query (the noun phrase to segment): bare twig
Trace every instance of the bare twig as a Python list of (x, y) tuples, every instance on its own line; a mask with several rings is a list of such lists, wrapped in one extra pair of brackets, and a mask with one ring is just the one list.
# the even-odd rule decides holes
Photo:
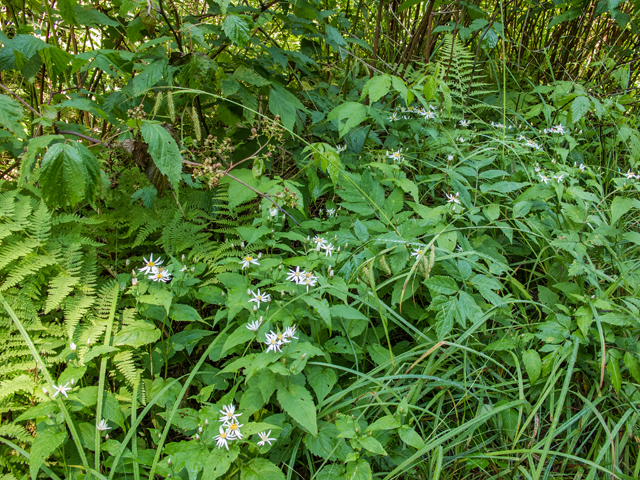
[(42, 115), (36, 110), (32, 107), (26, 102), (17, 94), (4, 85), (0, 83), (0, 87), (12, 95), (26, 107), (30, 110), (36, 115), (40, 117), (42, 117)]

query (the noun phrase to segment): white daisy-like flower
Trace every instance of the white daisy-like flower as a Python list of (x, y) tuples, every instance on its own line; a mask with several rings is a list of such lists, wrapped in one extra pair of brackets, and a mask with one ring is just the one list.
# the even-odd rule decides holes
[(424, 110), (419, 113), (427, 120), (432, 120), (437, 118), (435, 113), (432, 111), (424, 111)]
[(323, 248), (325, 252), (325, 256), (332, 256), (332, 253), (335, 247), (330, 243), (326, 244), (321, 248)]
[(246, 325), (246, 328), (252, 331), (257, 332), (262, 323), (262, 317), (260, 317), (260, 320), (258, 320), (251, 322)]
[(188, 267), (186, 265), (182, 265), (184, 266), (180, 269), (180, 272), (184, 272), (188, 270)]
[(306, 272), (302, 271), (300, 271), (300, 267), (296, 267), (296, 270), (290, 269), (289, 272), (287, 279), (288, 280), (298, 284), (304, 279), (305, 275)]
[(453, 161), (454, 160), (454, 156), (450, 154), (447, 156), (447, 160), (449, 161)]
[(391, 152), (387, 152), (387, 157), (393, 160), (394, 162), (399, 163), (403, 161), (404, 159), (402, 155), (402, 149), (398, 149), (397, 151)]
[(464, 141), (466, 140), (462, 137), (458, 137), (457, 142), (462, 143), (466, 142)]
[(58, 394), (62, 394), (65, 398), (68, 398), (67, 391), (72, 390), (72, 388), (68, 387), (69, 383), (66, 383), (63, 387), (62, 385), (58, 386), (52, 385), (55, 391), (52, 396), (52, 398), (55, 398)]
[(393, 122), (398, 120), (398, 114), (395, 112), (393, 112), (388, 118), (388, 120)]
[(152, 271), (152, 275), (150, 275), (147, 277), (155, 282), (160, 281), (165, 283), (171, 280), (171, 276), (167, 270), (161, 267), (159, 268), (155, 267)]
[(318, 236), (316, 236), (313, 238), (313, 242), (314, 242), (316, 246), (316, 250), (318, 251), (326, 244), (326, 240), (322, 237)]
[(251, 292), (249, 293), (254, 297), (250, 299), (249, 298), (249, 302), (255, 302), (259, 309), (260, 303), (268, 303), (270, 300), (270, 294), (262, 293), (261, 292), (258, 288), (257, 293)]
[(329, 217), (333, 217), (336, 211), (334, 208), (327, 208), (327, 214)]
[(411, 254), (412, 257), (417, 257), (424, 254), (426, 251), (427, 250), (423, 247), (419, 247), (415, 249), (414, 250)]
[(317, 277), (312, 277), (310, 278), (306, 278), (299, 284), (307, 286), (306, 287), (306, 291), (308, 292), (309, 291), (309, 287), (315, 286), (317, 283)]
[(73, 342), (71, 342), (69, 346), (70, 349), (74, 352), (76, 351), (77, 347), (77, 345)]
[(106, 431), (112, 429), (112, 428), (108, 426), (107, 421), (104, 419), (102, 419), (96, 428), (100, 431)]
[(270, 433), (271, 435), (271, 429), (270, 431), (266, 433), (265, 432), (261, 432), (257, 435), (260, 437), (260, 441), (256, 443), (258, 444), (256, 445), (263, 446), (267, 443), (271, 446), (271, 442), (277, 440), (274, 438), (269, 438)]
[(235, 439), (241, 439), (243, 436), (240, 430), (240, 429), (243, 425), (244, 424), (240, 424), (236, 421), (231, 421), (227, 426), (227, 430), (228, 436), (226, 437), (230, 440)]
[(241, 269), (249, 268), (251, 264), (258, 265), (260, 265), (256, 257), (252, 256), (254, 255), (246, 254), (243, 258), (239, 263), (242, 265)]
[(269, 209), (269, 213), (270, 217), (275, 217), (278, 215), (279, 211), (280, 210), (276, 207), (274, 207)]
[(536, 173), (540, 172), (541, 171), (541, 167), (538, 165), (536, 165), (535, 169), (534, 169)]
[(634, 172), (633, 172), (629, 169), (627, 173), (624, 174), (627, 179), (632, 179), (636, 178), (636, 176)]
[(341, 145), (339, 145), (336, 147), (336, 151), (338, 154), (343, 152), (346, 151), (347, 147), (346, 143)]
[(540, 180), (543, 183), (548, 183), (549, 179), (549, 178), (542, 174), (539, 174)]
[(223, 423), (226, 426), (232, 422), (238, 422), (237, 418), (243, 414), (241, 413), (235, 413), (236, 409), (232, 403), (228, 405), (223, 405), (222, 409), (220, 412), (223, 416), (219, 418), (219, 421)]
[(153, 258), (153, 254), (151, 254), (148, 261), (147, 259), (143, 257), (144, 263), (145, 261), (145, 265), (144, 267), (139, 269), (139, 271), (145, 273), (143, 274), (147, 274), (152, 273), (154, 268), (156, 268), (163, 263), (163, 260), (159, 257), (154, 260)]
[(296, 329), (296, 325), (292, 325), (294, 326), (288, 327), (286, 328), (283, 334), (284, 337), (288, 339), (298, 339), (298, 337), (295, 337)]
[(464, 127), (468, 127), (469, 125), (469, 121), (464, 119), (459, 122), (460, 126)]
[(554, 175), (553, 177), (558, 183), (562, 183), (564, 178), (564, 174), (559, 174), (561, 175)]
[(229, 449), (228, 442), (229, 440), (233, 440), (233, 438), (229, 438), (229, 432), (227, 431), (221, 426), (219, 429), (219, 435), (218, 435), (213, 439), (216, 440), (216, 444), (217, 448), (220, 448), (225, 447), (228, 451)]
[(265, 335), (266, 340), (265, 343), (268, 347), (266, 351), (267, 353), (271, 351), (278, 352), (282, 352), (281, 348), (282, 342), (278, 339), (278, 335), (273, 332), (271, 332)]
[(579, 169), (582, 173), (583, 172), (586, 170), (586, 166), (584, 164), (580, 164)]
[(457, 193), (455, 195), (446, 193), (445, 195), (447, 199), (447, 203), (452, 203), (460, 205), (461, 203), (459, 197), (459, 192), (455, 192)]

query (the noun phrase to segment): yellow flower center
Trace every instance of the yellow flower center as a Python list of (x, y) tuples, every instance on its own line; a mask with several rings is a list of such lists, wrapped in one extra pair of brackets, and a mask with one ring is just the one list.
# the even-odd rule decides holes
[(148, 262), (148, 266), (151, 267), (153, 267), (155, 265), (154, 262)]
[(253, 260), (253, 257), (251, 256), (246, 256), (245, 259), (245, 261), (249, 261)]
[(219, 438), (225, 439), (227, 435), (227, 434), (228, 433), (224, 432), (219, 435), (221, 437)]
[(230, 424), (230, 428), (231, 430), (235, 430), (237, 429), (237, 425), (236, 424), (232, 424), (231, 426)]

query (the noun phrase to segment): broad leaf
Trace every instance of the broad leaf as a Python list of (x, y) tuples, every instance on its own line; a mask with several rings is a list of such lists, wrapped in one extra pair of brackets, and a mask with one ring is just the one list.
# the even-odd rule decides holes
[(44, 431), (38, 432), (36, 437), (31, 447), (29, 465), (31, 478), (36, 479), (39, 470), (44, 461), (62, 445), (67, 438), (67, 433), (66, 428), (59, 430), (55, 428), (48, 428)]
[(310, 394), (302, 385), (292, 384), (287, 388), (283, 387), (278, 389), (277, 394), (278, 401), (284, 410), (296, 421), (313, 435), (317, 435), (317, 430), (316, 411), (314, 403)]
[(533, 350), (528, 350), (523, 353), (522, 357), (531, 385), (535, 384), (539, 377), (540, 377), (542, 364), (540, 357), (537, 351)]
[(141, 133), (148, 146), (148, 151), (160, 172), (168, 177), (169, 181), (176, 190), (181, 179), (182, 167), (182, 156), (179, 148), (174, 139), (162, 125), (154, 122), (144, 121), (141, 127)]
[(243, 47), (249, 45), (250, 35), (250, 29), (246, 20), (238, 15), (230, 15), (225, 18), (222, 24), (223, 31), (231, 41), (239, 47)]
[(15, 100), (6, 95), (0, 95), (0, 125), (10, 131), (14, 134), (23, 137), (25, 133), (23, 128), (19, 123), (23, 115), (23, 110), (21, 105)]
[(151, 323), (145, 321), (139, 320), (125, 327), (114, 337), (113, 342), (114, 345), (127, 345), (135, 347), (139, 347), (157, 341), (160, 337), (161, 332)]
[(268, 460), (263, 458), (255, 458), (252, 460), (243, 464), (240, 479), (243, 480), (285, 480), (286, 477), (278, 467)]

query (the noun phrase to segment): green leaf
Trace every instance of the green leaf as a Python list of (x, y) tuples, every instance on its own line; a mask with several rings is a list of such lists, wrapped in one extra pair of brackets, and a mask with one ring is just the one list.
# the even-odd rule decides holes
[(99, 168), (98, 161), (84, 145), (75, 142), (53, 145), (43, 157), (39, 182), (42, 188), (42, 196), (47, 204), (55, 207), (73, 206), (84, 201), (93, 201), (98, 184), (99, 174)]
[(75, 13), (79, 24), (92, 27), (109, 26), (118, 27), (120, 24), (116, 21), (110, 18), (102, 12), (94, 8), (76, 8)]
[(458, 292), (459, 288), (456, 282), (453, 278), (449, 277), (439, 276), (433, 276), (426, 280), (426, 283), (429, 289), (436, 293), (447, 295), (452, 295)]
[(36, 161), (36, 157), (41, 149), (49, 145), (52, 141), (65, 138), (61, 135), (43, 135), (43, 136), (32, 138), (28, 144), (25, 156), (21, 164), (19, 185), (24, 185), (28, 180), (28, 178), (35, 166)]
[(611, 204), (611, 225), (614, 226), (618, 220), (632, 208), (634, 200), (630, 198), (624, 198), (617, 195), (613, 200)]
[(367, 110), (365, 106), (356, 102), (345, 102), (333, 109), (326, 118), (330, 121), (333, 120), (338, 120), (339, 136), (341, 138), (355, 127), (361, 124), (367, 117)]
[(389, 92), (391, 84), (391, 76), (387, 74), (375, 76), (369, 79), (365, 84), (362, 91), (361, 99), (364, 99), (368, 94), (372, 104), (383, 97)]
[(148, 151), (152, 158), (156, 166), (162, 174), (167, 176), (169, 181), (177, 191), (181, 179), (182, 169), (182, 156), (179, 148), (172, 136), (169, 133), (161, 124), (155, 122), (143, 121), (141, 128), (141, 133), (148, 146)]
[(266, 86), (272, 83), (268, 80), (267, 80), (261, 76), (254, 70), (245, 66), (239, 66), (233, 74), (233, 78), (250, 84), (259, 87)]
[(368, 240), (369, 236), (369, 235), (368, 231), (365, 225), (358, 219), (357, 218), (354, 224), (354, 231), (356, 235), (356, 236), (360, 241), (364, 243)]
[(322, 402), (331, 391), (333, 387), (337, 382), (337, 375), (333, 369), (318, 366), (314, 366), (309, 370), (307, 378), (308, 382), (314, 391), (318, 399), (318, 402)]
[(245, 344), (254, 339), (256, 333), (246, 328), (246, 324), (241, 324), (235, 331), (228, 336), (226, 340), (222, 349), (221, 355), (224, 356), (225, 353), (237, 345), (241, 344)]
[(330, 306), (331, 317), (338, 317), (344, 319), (342, 322), (349, 336), (354, 337), (360, 335), (365, 329), (369, 321), (369, 320), (365, 315), (355, 308), (342, 304)]
[(534, 385), (540, 376), (541, 372), (542, 363), (539, 355), (537, 351), (529, 349), (523, 352), (522, 358), (530, 381), (531, 385)]
[(636, 382), (640, 382), (640, 362), (634, 354), (630, 352), (626, 352), (624, 356), (624, 362), (627, 367), (633, 378)]
[(156, 341), (160, 338), (161, 332), (150, 322), (139, 320), (125, 327), (114, 337), (113, 342), (114, 345), (128, 345), (136, 348)]
[(235, 461), (241, 451), (238, 446), (234, 444), (228, 451), (225, 449), (213, 448), (205, 463), (202, 480), (214, 480), (225, 474), (233, 462)]
[(358, 439), (358, 443), (364, 448), (370, 452), (379, 455), (386, 456), (387, 454), (383, 447), (377, 439), (372, 436), (365, 436)]
[(296, 421), (313, 435), (318, 434), (317, 426), (315, 405), (309, 392), (301, 385), (295, 384), (291, 384), (288, 388), (282, 387), (278, 389), (277, 394), (278, 401), (283, 409)]
[(425, 444), (423, 440), (420, 436), (414, 429), (409, 427), (405, 425), (401, 427), (398, 431), (400, 437), (403, 442), (417, 449), (423, 448)]
[(408, 101), (408, 96), (409, 92), (405, 82), (401, 78), (393, 76), (392, 79), (392, 83), (393, 87), (400, 95), (403, 98), (407, 104), (411, 102)]
[(583, 96), (577, 96), (571, 104), (571, 112), (572, 120), (575, 124), (577, 122), (588, 112), (591, 105), (591, 101), (587, 97)]
[(389, 430), (394, 429), (402, 427), (397, 419), (397, 418), (392, 415), (388, 415), (378, 419), (373, 423), (366, 428), (365, 432), (374, 431), (385, 430)]
[(304, 106), (297, 97), (283, 87), (280, 83), (274, 82), (269, 94), (269, 110), (275, 115), (279, 115), (283, 126), (289, 131), (293, 130), (295, 123), (297, 112), (297, 110), (304, 110)]
[(169, 313), (169, 317), (176, 321), (185, 321), (187, 322), (202, 321), (201, 317), (196, 309), (188, 305), (180, 304), (173, 304), (170, 309)]
[(56, 428), (49, 428), (45, 430), (38, 432), (36, 437), (31, 447), (29, 465), (31, 478), (36, 480), (38, 472), (44, 461), (64, 443), (67, 438), (66, 428), (60, 431)]
[(71, 25), (77, 25), (76, 11), (75, 10), (76, 4), (76, 0), (58, 0), (57, 5), (58, 10), (62, 18), (66, 22)]
[(14, 134), (24, 139), (25, 133), (24, 128), (20, 125), (19, 121), (22, 120), (23, 114), (22, 106), (15, 100), (6, 95), (0, 95), (0, 125), (10, 131)]
[(117, 400), (114, 395), (110, 392), (106, 392), (106, 395), (104, 399), (103, 410), (103, 418), (111, 421), (115, 423), (124, 429), (124, 419), (122, 413), (121, 408)]
[(622, 379), (621, 372), (618, 359), (610, 355), (607, 365), (607, 370), (609, 374), (612, 384), (615, 390), (619, 395), (622, 385)]
[(348, 462), (346, 472), (346, 478), (349, 480), (372, 480), (372, 473), (371, 468), (368, 462), (364, 460), (360, 459), (360, 460)]
[(255, 458), (247, 463), (243, 463), (240, 478), (242, 480), (285, 480), (286, 478), (282, 471), (278, 467), (268, 460), (263, 458)]
[(223, 31), (231, 41), (239, 47), (243, 47), (249, 45), (250, 35), (250, 30), (249, 26), (244, 18), (238, 15), (230, 15), (225, 18), (222, 24)]

